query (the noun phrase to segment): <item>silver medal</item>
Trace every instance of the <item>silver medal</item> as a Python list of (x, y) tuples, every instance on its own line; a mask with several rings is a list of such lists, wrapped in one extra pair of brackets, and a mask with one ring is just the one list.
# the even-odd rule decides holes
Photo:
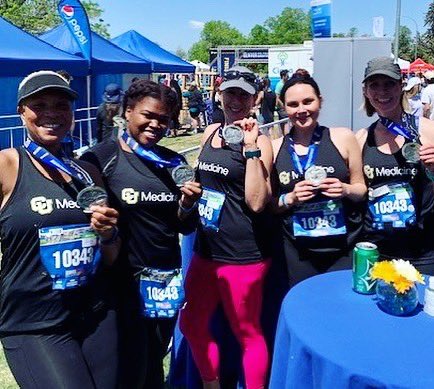
[(306, 170), (304, 175), (306, 180), (311, 181), (314, 186), (316, 186), (320, 185), (323, 180), (327, 178), (327, 173), (324, 167), (320, 166), (313, 165)]
[(233, 125), (227, 125), (229, 126), (225, 126), (222, 130), (222, 136), (226, 143), (231, 144), (240, 144), (243, 142), (244, 138), (244, 133), (243, 129), (237, 126)]
[(189, 165), (187, 164), (183, 164), (174, 168), (171, 173), (173, 179), (177, 186), (183, 186), (186, 182), (191, 181), (193, 181), (195, 177), (195, 173), (194, 169)]
[(401, 151), (403, 155), (407, 162), (413, 163), (417, 163), (420, 159), (419, 151), (420, 147), (420, 144), (413, 142), (409, 143), (404, 144)]
[(84, 210), (82, 212), (91, 213), (90, 208), (93, 205), (99, 205), (106, 204), (108, 196), (106, 191), (102, 188), (97, 186), (90, 186), (85, 188), (78, 193), (76, 203)]

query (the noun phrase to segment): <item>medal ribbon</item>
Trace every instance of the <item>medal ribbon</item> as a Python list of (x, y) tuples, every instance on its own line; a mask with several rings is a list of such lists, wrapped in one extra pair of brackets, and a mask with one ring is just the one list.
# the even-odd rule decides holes
[(296, 169), (299, 175), (303, 175), (306, 170), (313, 165), (317, 155), (318, 151), (318, 147), (321, 140), (322, 134), (322, 130), (319, 125), (314, 130), (311, 141), (308, 147), (308, 152), (303, 162), (298, 155), (295, 150), (294, 142), (291, 136), (289, 138), (289, 153), (293, 162), (294, 166)]
[(43, 164), (58, 169), (72, 177), (75, 178), (87, 186), (91, 186), (95, 184), (88, 172), (71, 159), (67, 158), (66, 156), (62, 156), (61, 159), (58, 158), (53, 155), (44, 148), (36, 143), (28, 137), (24, 144), (24, 148), (33, 156), (39, 161)]
[(381, 124), (385, 126), (389, 131), (395, 135), (400, 135), (409, 140), (413, 142), (419, 138), (418, 130), (419, 124), (419, 118), (413, 115), (405, 113), (402, 118), (402, 123), (397, 123), (387, 118), (380, 116), (379, 115)]
[(158, 156), (157, 154), (150, 150), (146, 150), (125, 131), (123, 132), (122, 138), (125, 142), (133, 151), (137, 155), (141, 158), (154, 163), (157, 167), (161, 168), (166, 167), (174, 167), (179, 165), (183, 163), (182, 159), (178, 157), (173, 158), (170, 160), (165, 160)]

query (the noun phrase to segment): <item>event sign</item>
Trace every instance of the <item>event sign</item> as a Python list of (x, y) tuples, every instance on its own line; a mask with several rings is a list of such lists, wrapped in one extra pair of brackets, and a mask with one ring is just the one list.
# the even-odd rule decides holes
[(331, 37), (331, 0), (312, 0), (310, 4), (311, 6), (311, 11), (312, 29), (314, 38), (322, 38)]
[(85, 59), (90, 63), (91, 59), (91, 31), (87, 14), (83, 6), (79, 0), (60, 0), (57, 7), (60, 16), (70, 31), (78, 45)]

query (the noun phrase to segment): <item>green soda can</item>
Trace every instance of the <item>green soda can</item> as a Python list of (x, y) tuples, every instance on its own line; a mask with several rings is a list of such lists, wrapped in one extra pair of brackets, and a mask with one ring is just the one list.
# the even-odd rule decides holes
[(376, 281), (371, 278), (371, 270), (374, 264), (379, 259), (379, 253), (376, 245), (369, 242), (361, 242), (356, 244), (356, 246), (353, 251), (353, 290), (362, 294), (374, 294)]

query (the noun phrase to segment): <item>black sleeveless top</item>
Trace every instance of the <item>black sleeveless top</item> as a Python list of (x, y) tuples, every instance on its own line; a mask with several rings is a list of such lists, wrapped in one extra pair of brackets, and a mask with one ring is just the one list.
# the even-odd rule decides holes
[[(309, 237), (311, 236), (295, 236), (294, 231), (294, 213), (297, 209), (297, 206), (291, 208), (286, 212), (281, 215), (283, 232), (285, 238), (288, 243), (293, 245), (298, 249), (316, 254), (327, 253), (340, 253), (345, 254), (352, 248), (355, 243), (361, 230), (362, 222), (362, 209), (363, 203), (357, 203), (347, 198), (343, 198), (342, 203), (347, 234)], [(338, 178), (342, 183), (350, 183), (350, 173), (345, 161), (336, 147), (331, 140), (329, 128), (321, 126), (322, 133), (322, 137), (318, 147), (316, 159), (313, 163), (326, 168), (328, 177)], [(290, 135), (286, 135), (283, 140), (282, 145), (275, 160), (275, 170), (278, 176), (278, 190), (280, 194), (288, 193), (294, 190), (295, 184), (305, 179), (303, 176), (300, 176), (294, 165), (289, 151), (290, 139)], [(305, 203), (308, 205), (332, 199), (318, 193), (314, 198)]]
[(211, 141), (217, 134), (217, 129), (206, 141), (198, 158), (197, 177), (203, 187), (225, 194), (225, 201), (221, 212), (220, 227), (218, 231), (208, 229), (199, 224), (195, 245), (195, 251), (204, 258), (229, 262), (238, 263), (261, 260), (269, 256), (269, 216), (266, 212), (254, 213), (248, 207), (245, 201), (245, 181), (246, 161), (242, 153), (242, 145), (225, 146), (221, 148), (216, 148), (211, 145)]
[[(96, 165), (101, 171), (105, 167), (103, 161), (108, 161), (103, 177), (110, 196), (110, 201), (120, 213), (119, 224), (122, 240), (121, 254), (119, 258), (122, 262), (127, 259), (124, 265), (129, 268), (129, 273), (137, 274), (145, 267), (152, 267), (162, 269), (170, 269), (181, 267), (181, 258), (179, 242), (179, 233), (188, 233), (194, 230), (198, 218), (197, 211), (192, 213), (182, 222), (177, 218), (178, 202), (181, 197), (181, 192), (174, 182), (171, 176), (171, 168), (157, 168), (154, 163), (144, 160), (135, 154), (122, 150), (118, 142), (109, 140), (96, 146), (89, 152), (83, 155), (83, 159)], [(164, 147), (156, 146), (155, 152), (165, 160), (182, 156)]]
[(81, 315), (91, 307), (96, 279), (91, 279), (87, 286), (59, 291), (52, 289), (52, 281), (41, 260), (38, 230), (43, 227), (79, 224), (89, 224), (90, 219), (76, 204), (77, 189), (68, 184), (62, 185), (49, 180), (38, 171), (23, 148), (18, 148), (19, 158), (19, 167), (17, 181), (12, 194), (0, 212), (1, 244), (2, 256), (0, 276), (0, 333), (16, 333), (41, 330), (62, 325), (68, 318)]
[[(402, 155), (401, 149), (393, 154), (385, 154), (378, 150), (375, 139), (375, 122), (369, 128), (362, 155), (365, 180), (368, 188), (368, 193), (382, 186), (403, 183), (409, 184), (414, 191), (415, 197), (416, 221), (404, 228), (395, 228), (390, 224), (385, 224), (384, 229), (380, 230), (373, 227), (373, 220), (371, 212), (367, 209), (364, 222), (363, 239), (377, 244), (381, 255), (390, 258), (401, 258), (420, 263), (434, 263), (434, 247), (432, 235), (434, 224), (433, 212), (434, 208), (434, 199), (433, 184), (426, 176), (423, 166), (419, 163), (408, 163)], [(406, 138), (405, 143), (410, 142)]]

